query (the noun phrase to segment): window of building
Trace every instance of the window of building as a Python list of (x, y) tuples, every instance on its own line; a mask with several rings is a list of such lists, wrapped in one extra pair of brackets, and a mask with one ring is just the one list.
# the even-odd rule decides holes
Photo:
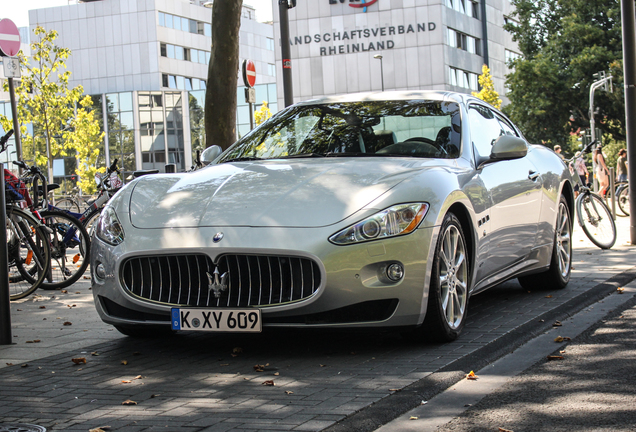
[(464, 50), (469, 52), (475, 54), (481, 55), (481, 40), (461, 32), (448, 28), (448, 32), (449, 44), (452, 47)]
[(274, 51), (275, 49), (274, 39), (272, 38), (266, 38), (266, 48), (267, 50)]
[(183, 49), (183, 54), (184, 60), (191, 61), (191, 54), (190, 49), (186, 48)]
[(204, 35), (208, 37), (210, 37), (212, 36), (211, 31), (211, 24), (207, 23), (204, 23)]
[(166, 14), (162, 12), (158, 12), (158, 21), (160, 26), (166, 26), (165, 21), (165, 16)]
[(276, 69), (274, 64), (267, 64), (267, 74), (270, 76), (276, 76)]
[(176, 46), (175, 49), (175, 58), (178, 60), (184, 60), (184, 48), (182, 47)]
[(175, 58), (175, 46), (170, 44), (167, 44), (166, 47), (167, 57), (170, 58)]
[(134, 132), (132, 92), (123, 92), (106, 94), (108, 141), (109, 154), (110, 160), (119, 159), (119, 166), (123, 167), (124, 175), (121, 177), (126, 178), (132, 172), (136, 170)]
[(506, 64), (510, 67), (510, 63), (517, 59), (522, 58), (521, 54), (506, 49), (505, 52), (505, 60)]
[(173, 28), (173, 16), (169, 14), (164, 14), (165, 18), (165, 26), (168, 28)]
[(450, 85), (472, 90), (477, 91), (479, 90), (478, 79), (478, 75), (474, 73), (466, 71), (452, 67), (449, 67), (449, 81)]
[(160, 52), (162, 57), (167, 57), (167, 47), (165, 43), (161, 43), (160, 46)]
[(504, 16), (504, 24), (510, 24), (516, 27), (519, 26), (519, 22), (516, 20), (510, 17), (506, 16)]
[(474, 18), (479, 19), (479, 2), (476, 0), (446, 0), (446, 6), (456, 11)]

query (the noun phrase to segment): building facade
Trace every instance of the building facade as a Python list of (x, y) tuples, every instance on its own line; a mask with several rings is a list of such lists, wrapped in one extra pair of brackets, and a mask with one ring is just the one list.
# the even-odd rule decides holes
[[(212, 9), (204, 6), (204, 0), (97, 0), (78, 2), (64, 6), (36, 9), (29, 12), (30, 32), (38, 26), (59, 32), (56, 45), (69, 48), (72, 54), (65, 64), (72, 73), (68, 87), (83, 86), (85, 94), (92, 95), (97, 117), (102, 120), (105, 137), (102, 166), (117, 158), (126, 172), (155, 168), (163, 171), (166, 163), (176, 164), (179, 171), (189, 169), (196, 151), (204, 148), (203, 111), (209, 59), (212, 44), (211, 33)], [(242, 9), (239, 59), (251, 59), (256, 65), (256, 109), (265, 100), (275, 112), (277, 108), (273, 26), (256, 21), (255, 9), (246, 3)], [(237, 134), (241, 136), (250, 130), (249, 110), (245, 99), (243, 83), (239, 77), (237, 123)], [(54, 181), (61, 183), (73, 177), (73, 160), (54, 160)], [(9, 102), (0, 103), (0, 113), (10, 115)]]
[[(505, 98), (505, 75), (509, 72), (505, 61), (519, 55), (517, 48), (510, 35), (502, 28), (513, 10), (509, 0), (316, 0), (298, 3), (296, 7), (289, 9), (289, 21), (294, 102), (320, 96), (369, 91), (430, 89), (469, 92), (479, 90), (477, 78), (485, 63), (490, 67), (496, 90)], [(274, 28), (276, 40), (280, 38), (277, 0), (273, 0), (275, 23)], [(282, 77), (282, 53), (278, 44), (276, 54), (278, 73)], [(278, 86), (278, 105), (283, 106), (283, 84)]]

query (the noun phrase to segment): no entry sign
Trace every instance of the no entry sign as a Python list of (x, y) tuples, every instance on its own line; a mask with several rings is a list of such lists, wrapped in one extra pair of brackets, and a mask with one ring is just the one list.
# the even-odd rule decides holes
[(0, 22), (0, 51), (6, 56), (12, 57), (17, 55), (19, 51), (21, 39), (17, 26), (9, 19), (2, 19)]
[(255, 65), (252, 60), (244, 60), (242, 67), (243, 77), (244, 82), (245, 86), (249, 87), (253, 87), (255, 84), (256, 76)]

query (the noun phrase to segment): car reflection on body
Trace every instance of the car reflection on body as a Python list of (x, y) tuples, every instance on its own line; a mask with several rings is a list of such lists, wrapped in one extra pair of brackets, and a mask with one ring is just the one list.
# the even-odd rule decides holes
[(527, 143), (517, 128), (499, 111), (472, 96), (445, 92), (398, 92), (349, 95), (304, 102), (288, 107), (239, 140), (206, 168), (190, 173), (148, 175), (132, 181), (115, 196), (101, 215), (91, 253), (92, 285), (97, 310), (102, 319), (126, 335), (141, 336), (180, 330), (248, 332), (277, 327), (316, 328), (363, 328), (410, 329), (412, 337), (445, 341), (456, 339), (465, 323), (470, 296), (511, 278), (518, 278), (524, 287), (558, 289), (568, 285), (572, 261), (572, 182), (566, 166), (552, 150)]

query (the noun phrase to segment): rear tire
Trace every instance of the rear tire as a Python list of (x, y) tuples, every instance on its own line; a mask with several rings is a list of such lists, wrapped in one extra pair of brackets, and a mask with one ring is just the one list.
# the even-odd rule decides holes
[(440, 342), (449, 342), (455, 340), (460, 334), (466, 322), (469, 293), (469, 254), (461, 224), (454, 214), (448, 213), (445, 217), (441, 227), (434, 256), (429, 287), (427, 312), (423, 324), (416, 331), (419, 337), (426, 340)]
[(629, 186), (624, 186), (626, 187), (621, 188), (617, 196), (617, 204), (621, 212), (626, 216), (630, 216), (629, 190)]
[(543, 289), (549, 290), (565, 288), (570, 279), (572, 264), (572, 221), (565, 196), (561, 196), (558, 209), (553, 247), (549, 269), (541, 273), (520, 277), (518, 279), (523, 288), (530, 290)]

